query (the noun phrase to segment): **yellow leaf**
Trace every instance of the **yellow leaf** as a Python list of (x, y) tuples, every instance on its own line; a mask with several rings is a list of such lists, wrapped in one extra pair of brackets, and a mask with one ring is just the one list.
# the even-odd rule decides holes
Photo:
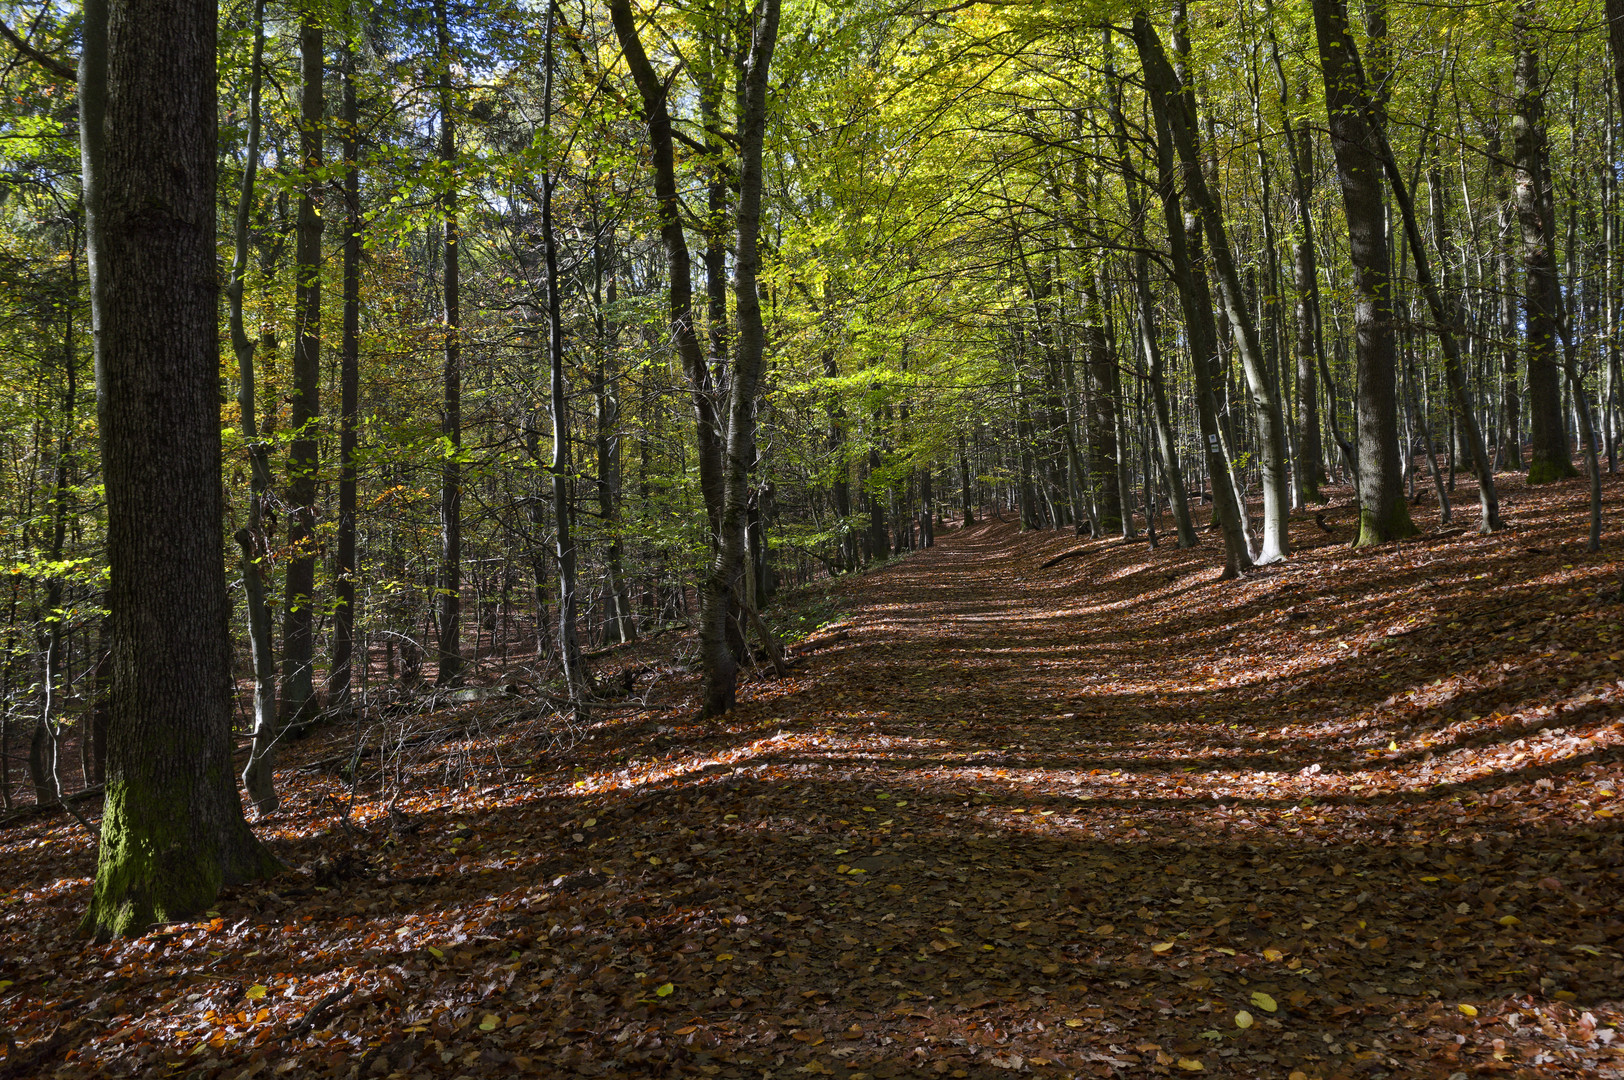
[(437, 959), (444, 959), (444, 953), (439, 949), (429, 945), (426, 950)]
[(655, 992), (658, 997), (665, 997), (671, 995), (674, 991), (674, 984), (667, 982), (656, 988)]
[(480, 1024), (479, 1029), (486, 1032), (495, 1031), (500, 1025), (500, 1018), (495, 1014), (491, 1013), (487, 1013)]
[(847, 874), (851, 868), (846, 864), (842, 863), (837, 865), (836, 870), (836, 874)]
[(1174, 946), (1172, 942), (1159, 942), (1151, 946), (1151, 952), (1158, 954), (1163, 954), (1169, 952)]
[(1508, 914), (1500, 917), (1498, 920), (1499, 924), (1505, 927), (1513, 927), (1520, 924), (1520, 919), (1513, 915)]
[(720, 962), (723, 961), (730, 961), (734, 959), (734, 954), (723, 953), (716, 956), (716, 960)]
[(268, 991), (268, 986), (261, 984), (256, 984), (248, 988), (245, 993), (245, 997), (251, 1000), (256, 1000), (265, 997)]
[(1180, 1069), (1189, 1072), (1200, 1072), (1205, 1071), (1205, 1067), (1203, 1063), (1197, 1059), (1185, 1058), (1179, 1058), (1177, 1064)]
[(1475, 1017), (1479, 1014), (1475, 1006), (1465, 1003), (1457, 1004), (1457, 1008), (1460, 1013), (1468, 1017)]
[(1596, 810), (1593, 816), (1600, 818), (1610, 818), (1614, 817), (1613, 809), (1604, 807)]
[(1255, 1020), (1249, 1012), (1243, 1010), (1236, 1013), (1234, 1019), (1236, 1027), (1243, 1029), (1251, 1027)]
[(1283, 954), (1278, 948), (1272, 947), (1264, 948), (1263, 955), (1268, 962), (1278, 962), (1283, 958)]
[(1081, 1028), (1086, 1026), (1085, 1021), (1080, 1019), (1072, 1018), (1064, 1021), (1065, 1026), (1072, 1028)]
[(1261, 991), (1254, 991), (1250, 998), (1252, 1004), (1266, 1012), (1271, 1013), (1275, 1012), (1278, 1007), (1274, 997)]
[(1388, 751), (1398, 751), (1399, 748), (1395, 740), (1390, 740)]

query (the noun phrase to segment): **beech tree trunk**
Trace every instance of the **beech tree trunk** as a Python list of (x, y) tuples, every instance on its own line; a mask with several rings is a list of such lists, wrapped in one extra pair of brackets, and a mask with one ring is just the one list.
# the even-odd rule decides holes
[(253, 673), (253, 725), (249, 759), (242, 776), (244, 787), (259, 813), (270, 813), (279, 804), (274, 785), (274, 762), (278, 731), (276, 672), (273, 645), (273, 619), (266, 591), (269, 576), (271, 544), (264, 519), (271, 488), (269, 442), (259, 431), (257, 412), (256, 343), (246, 332), (243, 299), (248, 258), (249, 224), (256, 186), (261, 128), (261, 95), (264, 34), (264, 0), (256, 0), (254, 11), (254, 40), (249, 77), (249, 111), (244, 170), (234, 221), (234, 257), (228, 282), (229, 332), (239, 372), (239, 421), (249, 457), (250, 485), (246, 522), (233, 536), (240, 549)]
[(216, 247), (216, 8), (212, 0), (92, 0), (87, 4), (81, 86), (91, 277), (98, 380), (99, 427), (106, 492), (112, 677), (106, 799), (94, 892), (81, 928), (101, 938), (139, 933), (155, 922), (188, 918), (210, 906), (221, 886), (273, 873), (277, 865), (248, 829), (236, 791), (231, 756), (229, 609), (223, 565)]
[(1236, 341), (1253, 406), (1257, 427), (1264, 502), (1264, 531), (1257, 563), (1272, 563), (1286, 558), (1290, 549), (1288, 526), (1290, 505), (1283, 412), (1268, 370), (1239, 274), (1233, 262), (1217, 192), (1208, 184), (1201, 168), (1200, 148), (1189, 87), (1183, 84), (1168, 62), (1156, 32), (1144, 15), (1135, 15), (1133, 29), (1149, 92), (1159, 103), (1181, 164), (1186, 198), (1194, 203), (1205, 231), (1212, 265), (1227, 319), (1236, 332)]
[(303, 728), (314, 720), (317, 705), (313, 677), (314, 578), (316, 557), (315, 508), (318, 465), (317, 429), (320, 413), (321, 242), (324, 222), (319, 208), (324, 184), (319, 174), (322, 165), (323, 75), (323, 31), (313, 10), (307, 7), (301, 12), (299, 33), (302, 71), (299, 131), (300, 165), (304, 173), (299, 205), (295, 251), (295, 330), (290, 392), (292, 436), (289, 445), (286, 491), (289, 551), (283, 627), (280, 728)]
[(360, 266), (362, 222), (359, 191), (359, 120), (353, 48), (346, 34), (342, 56), (343, 80), (340, 131), (344, 168), (343, 193), (345, 215), (343, 253), (343, 305), (340, 370), (338, 521), (334, 568), (336, 604), (333, 615), (333, 646), (328, 688), (329, 707), (341, 711), (349, 709), (353, 685), (354, 630), (356, 623), (356, 570), (357, 486), (356, 463), (358, 435)]
[(1527, 475), (1529, 483), (1543, 483), (1575, 476), (1564, 420), (1556, 341), (1557, 322), (1562, 307), (1555, 254), (1555, 222), (1548, 168), (1549, 152), (1544, 117), (1538, 46), (1533, 34), (1534, 3), (1524, 2), (1513, 19), (1518, 49), (1513, 75), (1515, 110), (1513, 125), (1516, 209), (1521, 231), (1525, 280), (1523, 292), (1528, 414), (1532, 448)]
[(454, 171), (457, 154), (456, 131), (453, 115), (452, 62), (446, 0), (435, 0), (434, 11), (438, 66), (440, 126), (438, 156), (447, 173), (447, 187), (441, 198), (443, 217), (443, 391), (441, 429), (445, 445), (440, 494), (441, 545), (437, 584), (438, 600), (438, 664), (436, 686), (460, 686), (464, 675), (464, 661), (460, 648), (461, 582), (461, 461), (460, 239), (457, 184)]
[(1332, 146), (1345, 208), (1354, 276), (1355, 355), (1358, 380), (1355, 402), (1360, 528), (1354, 545), (1365, 546), (1415, 535), (1400, 472), (1395, 338), (1385, 209), (1382, 194), (1382, 155), (1366, 114), (1368, 103), (1362, 91), (1364, 80), (1348, 29), (1344, 0), (1313, 0), (1313, 11), (1327, 100)]
[[(1181, 302), (1195, 385), (1194, 395), (1214, 509), (1226, 551), (1223, 579), (1233, 579), (1254, 566), (1220, 433), (1212, 383), (1212, 365), (1217, 349), (1217, 335), (1210, 295), (1206, 287), (1205, 270), (1198, 253), (1191, 251), (1179, 194), (1179, 179), (1166, 118), (1154, 105), (1156, 128), (1157, 193), (1162, 204), (1167, 231), (1170, 272)], [(1199, 241), (1199, 229), (1193, 238)]]

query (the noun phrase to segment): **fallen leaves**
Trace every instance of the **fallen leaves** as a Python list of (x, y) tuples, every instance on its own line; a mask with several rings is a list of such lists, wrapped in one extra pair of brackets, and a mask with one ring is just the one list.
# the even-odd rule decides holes
[[(736, 712), (714, 724), (610, 717), (566, 755), (492, 740), (525, 770), (458, 790), (422, 771), (400, 795), (401, 828), (367, 773), (342, 832), (321, 800), (348, 792), (329, 775), (283, 774), (289, 809), (268, 825), (293, 871), (280, 880), (224, 894), (215, 913), (134, 941), (92, 947), (71, 935), (89, 885), (84, 847), (65, 824), (40, 821), (9, 832), (0, 904), (0, 1016), (21, 1049), (44, 1047), (63, 1016), (95, 1016), (47, 1074), (204, 1072), (313, 1075), (362, 1063), (361, 1075), (499, 1075), (910, 1076), (1052, 1071), (1048, 1075), (1443, 1076), (1500, 1066), (1577, 1077), (1619, 1068), (1620, 864), (1616, 822), (1624, 730), (1617, 663), (1585, 637), (1607, 632), (1582, 591), (1605, 567), (1574, 556), (1563, 575), (1529, 571), (1497, 538), (1361, 553), (1311, 547), (1282, 567), (1223, 586), (1209, 580), (1209, 552), (1090, 542), (1064, 572), (1009, 593), (1008, 580), (1067, 540), (992, 525), (955, 536), (879, 574), (835, 583), (852, 614), (843, 641), (785, 679), (748, 683)], [(340, 731), (312, 759), (347, 754), (354, 732)], [(1538, 650), (1519, 639), (1541, 625)]]

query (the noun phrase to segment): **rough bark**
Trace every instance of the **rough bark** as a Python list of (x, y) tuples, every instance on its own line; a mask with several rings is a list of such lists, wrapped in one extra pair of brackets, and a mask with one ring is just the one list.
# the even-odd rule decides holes
[(108, 776), (95, 887), (81, 928), (100, 937), (138, 933), (155, 922), (187, 918), (212, 904), (220, 886), (272, 873), (276, 866), (246, 825), (235, 787), (231, 756), (229, 613), (223, 563), (215, 238), (216, 102), (216, 9), (202, 0), (119, 0), (104, 7), (94, 0), (87, 8), (80, 91), (101, 121), (85, 141), (91, 228), (89, 240), (97, 362), (99, 428), (106, 490), (112, 678)]

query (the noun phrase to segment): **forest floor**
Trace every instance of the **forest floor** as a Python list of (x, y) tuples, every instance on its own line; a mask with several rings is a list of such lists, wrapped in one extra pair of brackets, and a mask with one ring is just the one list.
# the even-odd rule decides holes
[(66, 818), (29, 818), (0, 831), (0, 1037), (0, 1076), (674, 1076), (800, 1078), (1207, 1075), (1268, 1078), (1624, 1076), (1624, 547), (1617, 524), (1624, 482), (1608, 481), (1609, 532), (1601, 555), (1584, 553), (1584, 482), (1531, 491), (1506, 477), (1508, 531), (1486, 539), (1467, 531), (1352, 552), (1347, 503), (1293, 521), (1294, 558), (1233, 583), (1218, 582), (1214, 537), (1195, 551), (1018, 531), (1007, 521), (941, 531), (936, 547), (803, 593), (800, 610), (821, 623), (787, 678), (750, 677), (737, 711), (716, 724), (691, 722), (694, 676), (678, 673), (676, 634), (617, 652), (608, 665), (644, 670), (639, 693), (582, 730), (563, 729), (520, 696), (450, 705), (409, 722), (443, 734), (384, 768), (363, 756), (354, 791), (340, 772), (357, 735), (346, 727), (291, 747), (279, 778), (285, 806), (256, 827), (291, 869), (278, 879), (226, 892), (208, 918), (98, 947), (74, 936), (91, 887), (92, 845)]

